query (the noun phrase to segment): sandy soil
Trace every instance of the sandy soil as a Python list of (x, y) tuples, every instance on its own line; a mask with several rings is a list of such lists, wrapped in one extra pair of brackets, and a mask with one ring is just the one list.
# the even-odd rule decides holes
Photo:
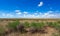
[(53, 32), (54, 33), (57, 31), (53, 28), (48, 27), (46, 30), (48, 33), (43, 34), (39, 33), (33, 33), (35, 34), (28, 33), (22, 34), (17, 32), (13, 33), (12, 33), (6, 36), (51, 36)]

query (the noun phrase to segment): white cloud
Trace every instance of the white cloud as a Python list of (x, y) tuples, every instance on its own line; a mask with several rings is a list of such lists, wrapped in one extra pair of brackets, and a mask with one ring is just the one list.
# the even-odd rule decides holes
[(14, 16), (15, 15), (13, 15), (9, 13), (1, 13), (0, 19), (1, 17), (6, 18), (10, 18)]
[(20, 12), (20, 10), (15, 10), (16, 13)]
[[(32, 18), (59, 18), (60, 16), (60, 12), (59, 14), (57, 13), (53, 13), (56, 11), (46, 11), (48, 12), (38, 14), (36, 13), (31, 14), (27, 16), (26, 14), (25, 17)], [(37, 15), (36, 16), (36, 14), (37, 14)]]
[(42, 15), (41, 14), (42, 18), (59, 18), (60, 16), (60, 12), (59, 14), (57, 13), (53, 13), (56, 11), (49, 11), (47, 12)]
[(36, 15), (39, 13), (36, 13), (38, 12), (34, 13)]
[(20, 10), (15, 10), (16, 14), (20, 15), (21, 14), (22, 14)]
[(40, 12), (39, 14), (41, 15), (43, 13)]
[(38, 5), (40, 8), (43, 4), (43, 2), (40, 2)]
[(27, 14), (29, 13), (24, 11), (24, 12), (22, 13)]
[(24, 14), (24, 16), (23, 14), (24, 18), (59, 18), (60, 16), (60, 12), (59, 14), (57, 13), (53, 13), (57, 11), (48, 11), (44, 13), (38, 12), (36, 12), (32, 14), (26, 14), (28, 15)]
[[(17, 11), (15, 12), (16, 11), (14, 11), (16, 14), (10, 13), (2, 13), (1, 12), (0, 17), (4, 17), (8, 18), (6, 17), (11, 18), (9, 17), (14, 18), (14, 17), (17, 18), (15, 17), (20, 18), (60, 18), (60, 11), (49, 11), (42, 13), (44, 12), (41, 12), (37, 11), (39, 12), (29, 13), (24, 11), (23, 14), (21, 11)], [(17, 13), (16, 13), (17, 12), (19, 12)], [(18, 14), (19, 14), (19, 15), (18, 16)]]
[(48, 13), (51, 13), (55, 11), (53, 11), (48, 11)]
[(7, 17), (12, 17), (14, 15), (10, 14), (6, 14)]
[(17, 13), (15, 13), (19, 15), (23, 13), (19, 12)]

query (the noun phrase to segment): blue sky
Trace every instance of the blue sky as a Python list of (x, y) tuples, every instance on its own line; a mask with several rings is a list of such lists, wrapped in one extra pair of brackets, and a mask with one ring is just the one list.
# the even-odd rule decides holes
[(0, 18), (60, 18), (60, 0), (0, 0)]

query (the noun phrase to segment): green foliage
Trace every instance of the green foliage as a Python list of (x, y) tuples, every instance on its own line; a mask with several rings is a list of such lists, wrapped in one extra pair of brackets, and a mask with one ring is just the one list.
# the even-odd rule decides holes
[(7, 26), (8, 26), (8, 28), (16, 29), (14, 28), (18, 27), (16, 26), (20, 24), (20, 22), (16, 20), (17, 21), (11, 22), (9, 22)]
[(58, 21), (56, 22), (60, 24), (60, 21)]
[(34, 22), (32, 22), (30, 26), (33, 27), (37, 27), (37, 24)]
[(60, 34), (60, 24), (56, 23), (54, 27), (59, 31)]
[(49, 22), (48, 26), (51, 26), (56, 29), (59, 30), (60, 33), (60, 24), (59, 24), (56, 22)]
[(55, 22), (48, 22), (47, 25), (52, 27), (56, 27), (58, 24)]
[(2, 27), (0, 27), (0, 34), (3, 33), (4, 33), (5, 29)]
[(28, 28), (29, 26), (30, 28), (29, 23), (30, 22), (25, 22), (24, 25), (24, 27)]
[(34, 22), (32, 22), (31, 26), (39, 29), (44, 27), (44, 23), (42, 22), (38, 23)]
[(46, 25), (42, 22), (38, 23), (37, 24), (37, 28), (42, 28)]
[(47, 22), (48, 27), (49, 26), (53, 26), (53, 23), (51, 22)]

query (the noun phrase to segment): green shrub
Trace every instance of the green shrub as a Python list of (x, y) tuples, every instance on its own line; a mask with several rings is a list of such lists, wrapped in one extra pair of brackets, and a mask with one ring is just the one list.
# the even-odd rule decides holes
[(0, 26), (0, 36), (5, 36), (5, 28), (4, 28)]
[(38, 23), (37, 24), (37, 28), (42, 28), (46, 25), (42, 22)]
[(24, 27), (28, 28), (29, 26), (30, 28), (29, 22), (25, 22), (24, 25)]
[(58, 21), (56, 22), (60, 24), (60, 21)]
[(0, 27), (0, 33), (3, 33), (5, 30), (3, 27)]
[(21, 23), (17, 20), (13, 22), (9, 22), (7, 26), (9, 28), (16, 29), (17, 25), (19, 25)]
[(49, 26), (52, 26), (54, 24), (51, 22), (47, 22), (48, 27)]
[(42, 22), (38, 23), (34, 22), (32, 22), (31, 26), (39, 29), (44, 27), (44, 23)]
[(53, 22), (53, 24), (51, 24), (54, 28), (59, 29), (60, 27), (60, 26), (57, 22)]
[(60, 31), (60, 24), (59, 24), (56, 22), (49, 22), (48, 26), (51, 26), (56, 29)]
[(51, 27), (55, 27), (57, 24), (53, 22), (48, 22), (47, 25)]
[(34, 22), (32, 22), (30, 26), (33, 27), (37, 27), (37, 24)]

